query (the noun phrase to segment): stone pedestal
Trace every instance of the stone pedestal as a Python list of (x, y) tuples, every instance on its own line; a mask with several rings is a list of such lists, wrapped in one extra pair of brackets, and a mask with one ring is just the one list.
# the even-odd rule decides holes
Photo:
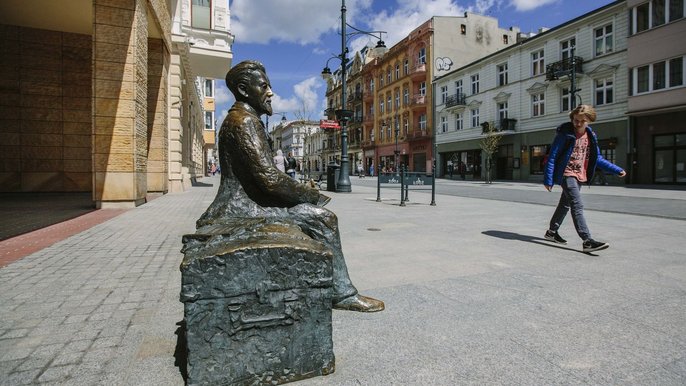
[(279, 384), (332, 373), (335, 367), (333, 350), (331, 318), (332, 286), (332, 254), (321, 244), (304, 235), (297, 226), (285, 224), (268, 224), (259, 219), (246, 219), (239, 223), (208, 226), (184, 237), (181, 300), (184, 304), (188, 358), (188, 385), (213, 384), (234, 385)]

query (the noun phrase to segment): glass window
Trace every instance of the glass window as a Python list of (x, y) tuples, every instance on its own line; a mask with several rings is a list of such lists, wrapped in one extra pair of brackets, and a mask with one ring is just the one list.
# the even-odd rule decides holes
[(674, 87), (683, 85), (683, 56), (678, 58), (674, 58), (669, 61), (669, 83), (670, 87)]
[(385, 110), (384, 105), (384, 101), (382, 96), (379, 100), (379, 108), (380, 114), (383, 114)]
[(532, 116), (536, 117), (537, 116), (541, 116), (545, 114), (545, 94), (543, 93), (540, 93), (532, 95)]
[(387, 70), (387, 84), (390, 84), (392, 81), (392, 76), (391, 69), (390, 66)]
[(422, 81), (419, 86), (419, 94), (422, 96), (426, 95), (426, 82), (424, 81)]
[(660, 26), (665, 23), (665, 0), (652, 0), (652, 27)]
[(479, 92), (479, 74), (476, 74), (471, 76), (471, 89), (472, 95), (480, 93)]
[(400, 65), (398, 64), (396, 64), (395, 69), (395, 78), (397, 81), (400, 77)]
[(571, 51), (572, 49), (575, 45), (575, 38), (572, 38), (565, 41), (562, 41), (560, 44), (561, 60), (565, 60), (571, 58)]
[(547, 160), (547, 156), (549, 152), (549, 145), (534, 145), (530, 147), (531, 156), (530, 154), (531, 162), (531, 169), (530, 171), (532, 175), (541, 175), (544, 173), (545, 163)]
[(205, 82), (205, 97), (213, 97), (213, 88), (214, 83), (212, 79), (206, 79)]
[(388, 113), (390, 113), (392, 109), (392, 98), (390, 93), (388, 94), (387, 95), (387, 109)]
[(370, 78), (370, 91), (373, 92), (374, 92), (375, 81), (373, 77), (371, 80)]
[(652, 89), (657, 90), (662, 89), (666, 87), (666, 62), (653, 63), (653, 85)]
[(508, 65), (509, 64), (505, 63), (497, 66), (498, 80), (498, 86), (502, 86), (508, 84)]
[(637, 89), (637, 93), (649, 92), (649, 72), (650, 66), (642, 66), (637, 69), (637, 80), (636, 85)]
[(683, 0), (670, 0), (669, 3), (669, 20), (670, 22), (674, 21), (683, 17), (684, 11), (684, 4)]
[(461, 113), (457, 113), (456, 115), (455, 113), (456, 119), (456, 130), (462, 130), (463, 128), (463, 124), (462, 115)]
[(462, 80), (458, 80), (456, 81), (455, 82), (456, 94), (458, 98), (459, 98), (462, 93), (463, 95), (463, 84)]
[(421, 114), (419, 117), (419, 127), (421, 130), (425, 130), (426, 128), (426, 116), (425, 114)]
[(205, 130), (213, 130), (214, 114), (214, 112), (212, 111), (206, 111), (205, 114)]
[(502, 120), (508, 118), (508, 103), (506, 102), (502, 103), (498, 103), (498, 115), (499, 119), (501, 122), (502, 124)]
[(445, 104), (447, 100), (448, 96), (448, 87), (446, 86), (441, 86), (440, 90), (441, 98), (441, 104)]
[(534, 51), (531, 55), (532, 63), (532, 75), (534, 76), (543, 74), (545, 72), (544, 57), (544, 50)]
[(425, 64), (426, 62), (426, 48), (422, 47), (423, 48), (420, 48), (418, 55), (418, 64)]
[(403, 102), (406, 107), (409, 103), (409, 90), (406, 88), (404, 88), (403, 93)]
[(407, 59), (404, 62), (403, 67), (404, 71), (404, 75), (408, 75), (409, 73), (409, 63)]
[(398, 90), (396, 90), (395, 95), (395, 107), (397, 111), (400, 107), (400, 94)]
[(197, 28), (210, 29), (211, 27), (210, 21), (211, 21), (211, 0), (192, 0), (192, 6), (191, 10), (192, 16), (192, 27)]
[(655, 174), (655, 182), (663, 182), (670, 183), (674, 181), (673, 167), (674, 165), (674, 150), (655, 150), (655, 168), (654, 172)]
[(634, 33), (637, 33), (649, 29), (649, 3), (645, 3), (636, 7), (634, 11), (635, 15), (634, 16), (635, 20)]
[(595, 29), (595, 55), (599, 56), (613, 51), (613, 29), (611, 24)]
[(441, 116), (441, 132), (445, 133), (446, 132), (448, 131), (448, 118), (445, 116)]
[(472, 123), (472, 127), (477, 127), (480, 125), (479, 110), (480, 109), (472, 109), (471, 111)]
[(561, 93), (561, 112), (570, 111), (571, 109), (571, 95), (569, 86), (564, 88), (562, 88)]
[(604, 79), (599, 79), (595, 80), (595, 105), (601, 105), (608, 104), (613, 102), (613, 78), (606, 78)]

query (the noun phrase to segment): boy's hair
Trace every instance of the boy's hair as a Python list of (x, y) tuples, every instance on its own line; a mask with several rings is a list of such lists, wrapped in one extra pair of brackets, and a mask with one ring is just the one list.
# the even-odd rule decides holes
[(579, 114), (584, 115), (589, 122), (593, 122), (596, 120), (597, 116), (595, 109), (592, 106), (583, 104), (578, 106), (569, 113), (570, 120), (573, 120), (575, 115)]

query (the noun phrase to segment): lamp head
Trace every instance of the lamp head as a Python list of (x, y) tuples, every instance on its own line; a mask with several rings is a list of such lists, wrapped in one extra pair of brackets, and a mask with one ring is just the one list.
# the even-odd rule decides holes
[(327, 66), (322, 70), (321, 75), (323, 80), (328, 81), (332, 76), (332, 74), (330, 68)]

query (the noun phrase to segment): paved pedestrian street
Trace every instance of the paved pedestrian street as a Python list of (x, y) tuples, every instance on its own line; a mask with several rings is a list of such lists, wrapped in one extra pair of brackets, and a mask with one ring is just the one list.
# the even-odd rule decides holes
[[(609, 211), (587, 209), (586, 217), (594, 238), (610, 243), (610, 249), (584, 255), (569, 216), (559, 232), (570, 243), (564, 247), (542, 239), (554, 208), (548, 203), (513, 202), (506, 197), (544, 189), (540, 186), (497, 182), (490, 187), (473, 183), (470, 197), (447, 194), (451, 186), (466, 188), (465, 182), (443, 181), (433, 207), (429, 191), (411, 191), (408, 205), (400, 207), (395, 189), (382, 189), (382, 201), (377, 203), (374, 179), (353, 180), (353, 193), (328, 193), (333, 198), (328, 207), (337, 213), (350, 276), (360, 292), (386, 301), (386, 311), (370, 314), (333, 311), (333, 329), (336, 370), (332, 375), (301, 381), (298, 385), (686, 385), (686, 219), (627, 213), (638, 197), (675, 206), (686, 205), (686, 191), (613, 187), (596, 187), (581, 192), (592, 201), (594, 195), (617, 197)], [(181, 235), (194, 232), (194, 222), (214, 198), (219, 177), (213, 177), (185, 192), (165, 195), (0, 268), (0, 384), (109, 385), (184, 385), (183, 347), (177, 340), (184, 309), (179, 300)], [(489, 199), (478, 198), (478, 189), (488, 190)], [(491, 197), (496, 188), (502, 191), (502, 197)]]

